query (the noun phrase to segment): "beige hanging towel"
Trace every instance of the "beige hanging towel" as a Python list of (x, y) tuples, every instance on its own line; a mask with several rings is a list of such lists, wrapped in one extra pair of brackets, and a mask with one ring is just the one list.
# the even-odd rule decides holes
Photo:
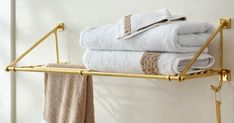
[[(92, 77), (90, 76), (81, 76), (77, 74), (52, 73), (45, 73), (44, 88), (44, 100), (43, 119), (45, 123), (95, 123), (94, 116), (93, 91), (93, 86)], [(84, 68), (82, 67), (73, 65), (59, 64), (50, 64), (46, 66), (48, 67), (52, 67), (71, 68)]]

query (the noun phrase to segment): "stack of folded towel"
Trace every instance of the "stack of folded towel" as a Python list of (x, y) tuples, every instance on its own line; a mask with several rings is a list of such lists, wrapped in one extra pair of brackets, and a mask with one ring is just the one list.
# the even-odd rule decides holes
[[(204, 22), (193, 22), (185, 21), (186, 17), (171, 15), (167, 9), (163, 9), (155, 12), (135, 14), (133, 15), (128, 15), (122, 18), (115, 24), (100, 26), (86, 28), (81, 32), (80, 39), (81, 46), (87, 49), (83, 57), (83, 62), (86, 68), (99, 71), (114, 72), (136, 73), (157, 74), (173, 75), (181, 72), (190, 61), (194, 55), (203, 44), (209, 37), (214, 29), (211, 24)], [(201, 71), (210, 67), (214, 64), (214, 57), (207, 54), (207, 48), (191, 68), (188, 73), (192, 73)]]

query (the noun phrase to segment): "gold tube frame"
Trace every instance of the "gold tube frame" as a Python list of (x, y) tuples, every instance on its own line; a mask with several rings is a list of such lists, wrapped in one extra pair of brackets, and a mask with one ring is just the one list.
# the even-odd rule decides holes
[[(54, 34), (55, 41), (56, 55), (56, 60), (58, 64), (59, 62), (59, 52), (58, 41), (57, 32), (63, 30), (64, 30), (64, 23), (60, 23), (58, 24), (49, 32), (21, 55), (9, 65), (6, 67), (6, 71), (10, 71), (15, 72), (15, 71), (36, 72), (56, 72), (63, 73), (78, 74), (83, 75), (104, 76), (121, 77), (138, 78), (157, 79), (172, 80), (176, 80), (180, 81), (198, 78), (207, 77), (217, 75), (219, 76), (220, 81), (230, 81), (231, 79), (231, 71), (228, 69), (224, 69), (223, 66), (223, 29), (227, 29), (231, 28), (231, 18), (225, 17), (224, 18), (220, 18), (220, 23), (218, 27), (198, 51), (194, 56), (191, 61), (179, 75), (158, 75), (140, 74), (120, 73), (108, 72), (94, 71), (86, 69), (63, 68), (61, 68), (45, 67), (44, 65), (22, 66), (16, 66), (17, 62), (18, 62), (36, 47), (44, 41), (51, 35)], [(219, 49), (220, 53), (219, 57), (220, 63), (220, 68), (218, 69), (209, 69), (202, 72), (200, 72), (192, 74), (186, 74), (189, 69), (193, 65), (200, 55), (208, 46), (213, 40), (218, 33), (220, 33), (220, 45)]]

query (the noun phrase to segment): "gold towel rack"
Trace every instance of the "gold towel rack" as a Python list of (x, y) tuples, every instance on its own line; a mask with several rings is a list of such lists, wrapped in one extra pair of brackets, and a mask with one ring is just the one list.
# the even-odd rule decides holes
[[(44, 65), (24, 66), (16, 66), (17, 63), (36, 47), (42, 43), (46, 39), (53, 34), (54, 34), (55, 41), (56, 55), (56, 60), (58, 64), (59, 62), (59, 52), (58, 41), (58, 37), (57, 35), (58, 31), (64, 30), (64, 23), (60, 23), (58, 24), (49, 32), (39, 40), (32, 46), (9, 65), (6, 67), (6, 71), (11, 71), (15, 72), (16, 71), (37, 72), (56, 72), (67, 73), (84, 75), (105, 76), (121, 77), (140, 78), (162, 79), (171, 80), (176, 80), (180, 81), (197, 78), (207, 77), (211, 76), (218, 75), (220, 80), (223, 81), (230, 81), (231, 79), (231, 71), (223, 68), (223, 29), (227, 29), (231, 28), (231, 18), (225, 17), (224, 18), (220, 18), (220, 23), (218, 27), (204, 44), (194, 56), (192, 60), (191, 61), (179, 75), (160, 75), (138, 74), (121, 73), (105, 72), (95, 71), (84, 69), (63, 68), (59, 68), (45, 67)], [(192, 74), (186, 74), (187, 72), (197, 59), (203, 51), (213, 40), (218, 33), (220, 33), (220, 48), (219, 46), (220, 59), (219, 57), (220, 63), (219, 68), (215, 69), (209, 69), (202, 72), (200, 72)]]
[[(64, 30), (64, 24), (62, 23), (57, 24), (54, 28), (39, 40), (32, 46), (16, 59), (9, 65), (6, 67), (6, 71), (17, 72), (15, 71), (36, 72), (56, 72), (63, 73), (78, 74), (82, 75), (103, 76), (123, 77), (138, 78), (163, 79), (168, 80), (176, 80), (180, 81), (198, 78), (200, 78), (212, 76), (219, 76), (219, 80), (220, 80), (219, 84), (217, 86), (211, 85), (211, 89), (215, 92), (216, 112), (217, 123), (221, 123), (221, 99), (216, 96), (219, 95), (220, 97), (220, 92), (222, 88), (223, 82), (227, 82), (231, 80), (231, 72), (229, 69), (225, 69), (223, 64), (223, 29), (227, 29), (231, 28), (231, 18), (225, 17), (224, 18), (220, 18), (220, 23), (218, 27), (193, 57), (191, 61), (179, 75), (159, 75), (139, 74), (121, 73), (105, 72), (95, 71), (86, 69), (64, 68), (47, 67), (44, 65), (21, 66), (16, 66), (17, 63), (35, 48), (42, 43), (46, 39), (53, 34), (54, 34), (55, 41), (56, 55), (56, 62), (60, 64), (59, 56), (58, 37), (57, 35), (58, 31)], [(220, 34), (219, 55), (219, 62), (220, 60), (219, 68), (213, 69), (208, 69), (204, 71), (192, 74), (186, 74), (191, 67), (195, 62), (204, 50), (211, 43), (218, 33)]]

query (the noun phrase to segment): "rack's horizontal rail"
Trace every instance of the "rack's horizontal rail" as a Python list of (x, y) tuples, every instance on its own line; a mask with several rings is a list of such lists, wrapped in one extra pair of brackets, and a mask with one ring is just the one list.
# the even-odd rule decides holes
[[(85, 69), (67, 68), (60, 68), (50, 67), (46, 67), (42, 65), (38, 65), (36, 66), (32, 66), (14, 67), (8, 67), (7, 70), (10, 71), (16, 71), (35, 72), (53, 72), (62, 73), (77, 74), (84, 75), (101, 76), (105, 76), (120, 77), (139, 78), (157, 79), (172, 80), (176, 80), (180, 81), (183, 80), (187, 80), (196, 78), (207, 77), (216, 75), (220, 75), (221, 71), (219, 70), (214, 70), (212, 69), (197, 73), (191, 74), (187, 74), (183, 76), (177, 75), (162, 75), (144, 74), (139, 74), (123, 73), (107, 72), (93, 71)], [(228, 77), (230, 78), (229, 75)]]

